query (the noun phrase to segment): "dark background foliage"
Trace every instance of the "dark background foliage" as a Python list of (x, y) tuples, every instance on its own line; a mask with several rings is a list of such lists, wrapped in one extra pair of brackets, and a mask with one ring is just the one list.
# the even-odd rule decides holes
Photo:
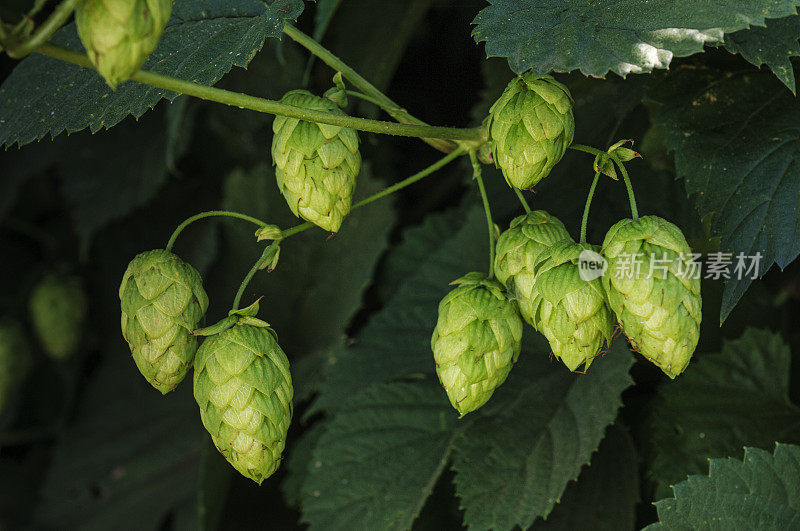
[[(793, 162), (800, 140), (791, 61), (800, 35), (792, 1), (770, 13), (767, 28), (748, 30), (734, 21), (693, 21), (685, 27), (721, 27), (720, 47), (674, 43), (670, 71), (620, 77), (626, 70), (599, 53), (578, 58), (517, 46), (541, 28), (496, 24), (514, 2), (497, 1), (479, 16), (474, 42), (471, 23), (487, 4), (481, 0), (323, 0), (307, 6), (296, 23), (415, 115), (429, 123), (464, 127), (478, 125), (515, 70), (580, 70), (606, 79), (587, 78), (579, 71), (557, 74), (575, 96), (576, 141), (604, 148), (620, 138), (631, 138), (644, 157), (629, 164), (641, 211), (678, 223), (697, 252), (763, 250), (772, 268), (762, 280), (750, 283), (703, 282), (704, 322), (695, 361), (681, 378), (670, 382), (653, 366), (630, 354), (621, 338), (587, 375), (572, 375), (549, 358), (546, 344), (529, 328), (521, 361), (503, 387), (483, 410), (458, 422), (435, 381), (428, 343), (438, 301), (452, 280), (485, 263), (485, 227), (468, 161), (457, 161), (423, 182), (352, 214), (334, 239), (315, 229), (285, 243), (277, 271), (260, 273), (245, 293), (245, 303), (263, 295), (261, 316), (274, 326), (291, 361), (297, 402), (283, 467), (260, 487), (234, 473), (212, 447), (199, 421), (189, 381), (163, 399), (138, 376), (119, 331), (117, 288), (126, 265), (137, 252), (163, 246), (177, 223), (198, 211), (222, 208), (240, 210), (286, 227), (295, 222), (276, 189), (269, 153), (272, 117), (180, 96), (136, 93), (128, 82), (114, 96), (120, 104), (103, 119), (85, 123), (85, 106), (106, 90), (97, 75), (34, 57), (22, 63), (0, 56), (0, 136), (8, 149), (0, 153), (0, 312), (26, 323), (30, 288), (48, 271), (79, 274), (91, 301), (81, 351), (64, 364), (51, 362), (35, 347), (35, 366), (11, 411), (0, 416), (0, 527), (136, 529), (379, 528), (639, 528), (659, 519), (652, 502), (671, 496), (670, 486), (691, 474), (706, 474), (708, 457), (742, 457), (743, 445), (772, 451), (775, 441), (800, 444), (798, 290), (798, 171)], [(334, 73), (288, 39), (237, 40), (237, 24), (268, 25), (269, 15), (255, 9), (252, 19), (218, 19), (230, 41), (209, 45), (214, 65), (199, 82), (272, 99), (303, 85), (321, 94)], [(248, 226), (227, 220), (196, 223), (182, 235), (175, 250), (201, 271), (211, 300), (208, 322), (224, 316), (242, 277), (261, 251)], [(364, 166), (356, 195), (363, 197), (432, 163), (438, 153), (416, 139), (361, 134)], [(577, 237), (583, 204), (592, 176), (591, 157), (571, 151), (530, 197), (534, 206), (554, 213)], [(59, 125), (14, 104), (15, 91), (46, 70), (45, 88), (73, 79), (86, 83), (84, 91), (60, 102), (81, 126)], [(622, 182), (601, 180), (593, 205), (588, 240), (600, 244), (608, 227), (628, 213)], [(503, 227), (521, 210), (497, 170), (485, 168), (496, 223)], [(165, 38), (189, 55), (198, 42), (210, 42), (210, 27), (173, 24)], [(352, 100), (348, 113), (386, 118), (368, 104)], [(0, 4), (3, 20), (27, 6), (20, 0)], [(201, 3), (185, 0), (180, 12), (190, 21)], [(584, 14), (601, 29), (602, 12)], [(224, 64), (229, 49), (242, 57)], [(210, 17), (225, 4), (210, 2)], [(61, 42), (78, 42), (65, 31)]]

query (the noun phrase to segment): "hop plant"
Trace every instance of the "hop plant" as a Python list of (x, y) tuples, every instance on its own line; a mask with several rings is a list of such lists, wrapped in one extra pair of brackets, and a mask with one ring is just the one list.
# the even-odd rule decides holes
[(194, 395), (199, 407), (203, 424), (210, 434), (216, 447), (236, 470), (259, 484), (275, 472), (279, 466), (292, 414), (293, 389), (288, 360), (279, 346), (274, 332), (262, 322), (258, 324), (238, 324), (206, 339), (198, 351), (195, 361)]
[(431, 343), (438, 377), (452, 405), (462, 416), (482, 406), (507, 377), (520, 352), (523, 325), (514, 303), (506, 298), (499, 283), (489, 279), (483, 273), (470, 273), (452, 283), (458, 286), (444, 297), (439, 305), (437, 323), (433, 333)]
[[(677, 226), (657, 216), (645, 216), (636, 220), (623, 219), (610, 228), (601, 247), (608, 264), (608, 271), (602, 280), (610, 306), (634, 348), (673, 379), (686, 368), (698, 342), (702, 303), (699, 278), (693, 278), (691, 250), (683, 234)], [(634, 259), (638, 267), (632, 267)]]
[(208, 308), (208, 301), (199, 273), (191, 266), (169, 251), (158, 249), (139, 254), (132, 260), (124, 274), (119, 291), (122, 312), (121, 321), (122, 333), (128, 343), (137, 366), (142, 374), (153, 386), (164, 394), (172, 390), (182, 381), (191, 365), (197, 348), (197, 339), (191, 333), (197, 326)]
[(495, 271), (497, 278), (515, 298), (522, 318), (531, 325), (534, 321), (533, 308), (534, 287), (536, 275), (534, 267), (541, 257), (548, 254), (553, 245), (562, 240), (571, 238), (561, 221), (544, 211), (534, 211), (525, 215), (519, 216), (512, 221), (509, 229), (500, 235), (496, 245)]
[(6, 409), (11, 399), (22, 384), (30, 369), (32, 364), (29, 346), (20, 325), (16, 321), (7, 318), (0, 320), (0, 415)]
[[(278, 186), (293, 213), (330, 232), (337, 232), (343, 220), (350, 211), (352, 197), (361, 164), (358, 134), (351, 129), (280, 116), (276, 116), (273, 125), (274, 133), (271, 150)], [(319, 97), (304, 90), (295, 90), (287, 93), (280, 101), (285, 104), (344, 116), (343, 111), (330, 99)]]
[(47, 275), (34, 288), (29, 301), (29, 311), (35, 332), (45, 352), (52, 358), (59, 360), (67, 359), (77, 350), (82, 334), (87, 308), (87, 299), (78, 277), (64, 277), (53, 275)]
[(614, 325), (612, 315), (607, 305), (600, 278), (582, 278), (579, 260), (594, 257), (595, 253), (590, 245), (576, 243), (570, 239), (565, 239), (552, 246), (548, 253), (541, 255), (535, 267), (535, 284), (532, 291), (531, 314), (531, 324), (548, 339), (554, 356), (561, 360), (573, 372), (583, 365), (587, 370), (606, 342), (611, 340)]
[(117, 84), (128, 79), (140, 69), (149, 55), (158, 44), (171, 13), (172, 0), (82, 0), (76, 9), (75, 16), (78, 33), (88, 56), (99, 73), (103, 76), (110, 87), (115, 88)]
[(549, 174), (554, 165), (561, 160), (574, 135), (573, 100), (567, 88), (549, 76), (537, 76), (529, 72), (510, 82), (499, 99), (491, 107), (487, 126), (489, 139), (495, 164), (501, 169), (509, 185), (521, 189), (529, 189)]

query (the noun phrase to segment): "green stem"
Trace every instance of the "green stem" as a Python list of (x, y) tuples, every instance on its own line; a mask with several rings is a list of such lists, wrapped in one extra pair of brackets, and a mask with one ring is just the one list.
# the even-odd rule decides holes
[(567, 148), (595, 155), (605, 155), (608, 153), (593, 147), (580, 144), (572, 144)]
[[(378, 105), (397, 121), (404, 124), (428, 125), (424, 122), (413, 116), (336, 56), (312, 38), (289, 24), (285, 24), (284, 33), (335, 70), (341, 72), (344, 77), (363, 93), (375, 100)], [(456, 147), (455, 143), (439, 140), (438, 139), (450, 137), (432, 137), (422, 139), (433, 147), (445, 152), (453, 151)], [(452, 137), (451, 140), (461, 140)]]
[[(300, 108), (274, 101), (220, 89), (146, 71), (139, 71), (131, 77), (131, 80), (152, 86), (227, 105), (272, 114), (296, 118), (301, 120), (327, 124), (375, 133), (424, 138), (441, 138), (466, 141), (481, 141), (482, 133), (479, 128), (467, 129), (402, 124), (333, 114), (309, 109)], [(88, 68), (93, 68), (88, 58), (83, 54), (52, 44), (44, 44), (37, 51), (42, 54)]]
[(190, 224), (198, 220), (210, 217), (225, 216), (245, 220), (261, 227), (267, 226), (268, 224), (256, 218), (236, 212), (230, 211), (217, 210), (199, 213), (188, 218), (179, 225), (172, 234), (165, 248), (166, 251), (171, 251), (179, 234)]
[(627, 190), (630, 206), (633, 221), (639, 219), (638, 210), (632, 185), (627, 171), (623, 163), (614, 157), (610, 158), (616, 163), (622, 174)]
[(29, 54), (46, 43), (51, 36), (68, 20), (80, 0), (63, 0), (54, 10), (52, 13), (31, 37), (17, 46), (13, 49), (8, 51), (8, 55), (13, 58), (19, 59)]
[(346, 90), (346, 95), (353, 97), (366, 101), (380, 107), (381, 103), (376, 99), (360, 92), (350, 90)]
[[(350, 210), (354, 210), (364, 206), (413, 184), (430, 175), (464, 153), (466, 149), (459, 146), (456, 150), (449, 153), (431, 165), (417, 173), (382, 190), (354, 204)], [(281, 239), (300, 233), (315, 225), (310, 222), (306, 222), (283, 231), (281, 235)]]
[(522, 193), (518, 188), (514, 187), (512, 187), (518, 198), (526, 213), (531, 213), (531, 209), (527, 201)]
[(274, 244), (271, 244), (266, 246), (260, 257), (253, 265), (244, 278), (236, 294), (233, 302), (231, 312), (235, 311), (239, 309), (239, 305), (244, 292), (257, 271), (260, 269), (265, 260), (269, 258), (271, 249)]
[(585, 205), (581, 225), (580, 239), (580, 243), (586, 243), (586, 237), (587, 229), (588, 217), (593, 196), (601, 174), (600, 172), (596, 172), (589, 191)]
[(474, 178), (477, 182), (482, 200), (487, 223), (489, 239), (489, 268), (488, 279), (494, 278), (495, 241), (494, 234), (494, 224), (492, 218), (491, 211), (488, 198), (482, 178), (480, 164), (474, 151), (470, 151), (470, 158), (473, 166)]

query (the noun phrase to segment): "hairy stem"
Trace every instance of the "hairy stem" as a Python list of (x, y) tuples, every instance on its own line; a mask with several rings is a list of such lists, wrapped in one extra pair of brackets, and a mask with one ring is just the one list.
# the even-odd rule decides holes
[[(479, 141), (483, 138), (480, 128), (469, 129), (403, 124), (339, 115), (291, 106), (279, 102), (220, 89), (146, 71), (139, 71), (131, 77), (133, 81), (219, 103), (260, 112), (296, 118), (302, 120), (350, 128), (374, 133), (424, 138), (439, 138), (466, 141)], [(44, 44), (37, 51), (42, 54), (88, 68), (94, 68), (86, 55), (52, 44)]]
[(595, 155), (606, 155), (606, 152), (593, 147), (580, 144), (572, 144), (567, 148)]
[(29, 54), (46, 43), (49, 39), (68, 19), (78, 4), (80, 0), (63, 0), (54, 10), (51, 14), (31, 37), (14, 48), (7, 52), (10, 57), (19, 59)]
[(617, 165), (621, 172), (626, 186), (629, 200), (632, 217), (633, 220), (637, 220), (639, 218), (637, 205), (632, 185), (627, 171), (623, 163), (619, 160), (614, 157), (611, 157)]
[(581, 224), (580, 239), (580, 243), (586, 243), (586, 238), (588, 218), (591, 204), (595, 190), (599, 180), (601, 174), (600, 172), (596, 172), (589, 191), (585, 205)]
[(489, 268), (488, 279), (494, 278), (495, 243), (494, 232), (494, 224), (492, 218), (491, 211), (487, 195), (483, 181), (480, 163), (477, 158), (475, 151), (470, 151), (470, 157), (473, 166), (474, 178), (477, 182), (479, 189), (482, 201), (487, 222), (489, 241)]
[[(378, 89), (335, 55), (309, 36), (289, 24), (285, 24), (284, 33), (332, 68), (342, 73), (345, 78), (363, 93), (373, 99), (378, 105), (398, 122), (406, 124), (427, 125), (421, 120), (413, 116)], [(440, 139), (445, 137), (431, 137), (422, 139), (431, 146), (444, 152), (453, 151), (456, 147), (455, 143)]]
[(262, 228), (268, 224), (258, 219), (241, 213), (230, 211), (217, 210), (199, 213), (188, 218), (181, 223), (172, 234), (165, 248), (166, 251), (171, 251), (177, 238), (180, 234), (187, 226), (196, 221), (205, 218), (223, 216), (241, 219), (248, 221)]
[(236, 294), (233, 302), (231, 312), (235, 311), (239, 309), (239, 305), (244, 292), (257, 271), (261, 268), (262, 264), (269, 258), (273, 247), (275, 243), (267, 245), (258, 260), (253, 265), (244, 278)]
[(512, 187), (520, 202), (526, 213), (531, 213), (531, 209), (527, 201), (520, 190), (515, 187)]

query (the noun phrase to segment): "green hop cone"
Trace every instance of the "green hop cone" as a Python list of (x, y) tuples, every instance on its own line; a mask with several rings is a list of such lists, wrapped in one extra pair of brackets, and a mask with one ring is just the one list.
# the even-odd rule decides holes
[(21, 386), (32, 365), (30, 350), (21, 326), (15, 321), (5, 318), (0, 321), (0, 415), (6, 409), (12, 398)]
[(495, 273), (498, 279), (516, 300), (522, 319), (533, 325), (533, 303), (535, 276), (535, 266), (542, 256), (548, 255), (553, 246), (560, 241), (571, 237), (561, 221), (544, 211), (533, 211), (513, 219), (509, 229), (500, 235), (496, 245)]
[(163, 393), (171, 391), (182, 381), (191, 365), (197, 348), (197, 338), (190, 333), (196, 329), (208, 307), (208, 298), (203, 288), (199, 273), (190, 265), (166, 250), (157, 249), (139, 254), (132, 260), (124, 274), (119, 291), (122, 312), (121, 321), (122, 333), (128, 343), (137, 366), (144, 377), (157, 389)]
[(612, 336), (614, 325), (612, 313), (608, 307), (600, 279), (589, 275), (581, 275), (581, 258), (600, 259), (591, 245), (575, 243), (570, 237), (555, 244), (546, 255), (542, 255), (535, 267), (536, 274), (532, 305), (532, 325), (548, 339), (554, 356), (561, 360), (573, 372), (583, 365), (585, 371)]
[(117, 84), (128, 79), (140, 69), (149, 55), (156, 47), (161, 37), (172, 10), (172, 0), (82, 0), (76, 9), (75, 16), (78, 33), (88, 56), (99, 73), (103, 76), (110, 87), (115, 88)]
[(212, 436), (214, 444), (236, 470), (259, 484), (275, 472), (279, 466), (292, 414), (293, 389), (288, 360), (279, 346), (274, 332), (268, 327), (246, 324), (236, 325), (206, 339), (199, 349), (195, 360), (194, 395), (199, 406), (203, 424)]
[(698, 342), (702, 303), (699, 278), (693, 278), (691, 250), (681, 230), (673, 224), (657, 216), (645, 216), (637, 220), (623, 219), (609, 229), (602, 246), (602, 252), (608, 263), (608, 270), (602, 278), (610, 306), (633, 347), (673, 379), (686, 368)]
[[(336, 126), (304, 121), (277, 115), (272, 126), (274, 133), (271, 150), (278, 186), (293, 213), (330, 232), (337, 232), (343, 220), (349, 213), (357, 178), (361, 165), (358, 136), (355, 130)], [(314, 95), (304, 90), (294, 90), (286, 94), (280, 101), (285, 104), (344, 116), (343, 111), (332, 101)]]
[(34, 288), (29, 301), (29, 311), (34, 330), (45, 352), (53, 359), (63, 360), (72, 356), (79, 345), (87, 310), (87, 298), (80, 281), (77, 277), (64, 277), (53, 275), (47, 275)]
[(515, 304), (506, 298), (499, 283), (488, 279), (483, 273), (471, 273), (451, 283), (458, 286), (444, 297), (439, 305), (438, 318), (431, 342), (438, 377), (452, 405), (462, 416), (482, 406), (505, 380), (520, 353), (523, 324)]
[(519, 189), (529, 189), (548, 175), (553, 167), (561, 160), (574, 135), (573, 101), (568, 89), (549, 76), (538, 77), (532, 73), (527, 73), (511, 81), (501, 96), (491, 107), (487, 127), (490, 142), (495, 163), (502, 171), (508, 184)]

